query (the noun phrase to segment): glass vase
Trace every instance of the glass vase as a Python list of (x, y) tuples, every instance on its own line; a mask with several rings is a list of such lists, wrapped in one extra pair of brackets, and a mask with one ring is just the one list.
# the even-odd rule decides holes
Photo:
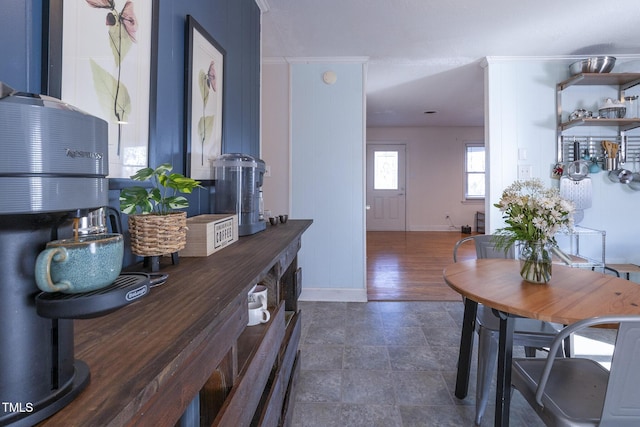
[(548, 242), (534, 241), (522, 242), (520, 246), (520, 252), (519, 256), (520, 266), (520, 276), (526, 281), (533, 283), (546, 283), (551, 279), (552, 273), (552, 259), (551, 246)]

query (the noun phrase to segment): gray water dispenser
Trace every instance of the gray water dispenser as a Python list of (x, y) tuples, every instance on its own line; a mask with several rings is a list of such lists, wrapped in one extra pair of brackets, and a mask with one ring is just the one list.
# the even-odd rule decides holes
[(265, 162), (247, 154), (231, 153), (222, 155), (213, 161), (215, 185), (215, 199), (214, 213), (225, 214), (238, 214), (239, 236), (250, 235), (266, 229), (266, 224), (264, 219), (260, 217), (260, 191), (262, 186), (265, 169)]

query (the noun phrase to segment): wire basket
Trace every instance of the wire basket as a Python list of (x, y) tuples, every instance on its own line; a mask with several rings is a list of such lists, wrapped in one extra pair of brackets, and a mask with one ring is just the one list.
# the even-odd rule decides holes
[(129, 231), (131, 238), (131, 247), (132, 253), (141, 256), (158, 256), (175, 253), (185, 248), (186, 244), (187, 222), (186, 212), (174, 212), (167, 215), (158, 215), (154, 214), (142, 215), (129, 215), (128, 220)]

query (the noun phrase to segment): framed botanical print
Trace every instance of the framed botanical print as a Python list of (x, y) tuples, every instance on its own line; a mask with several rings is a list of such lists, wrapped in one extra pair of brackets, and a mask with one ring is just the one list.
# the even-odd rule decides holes
[(49, 35), (49, 44), (46, 50), (47, 58), (46, 88), (49, 94), (108, 122), (109, 154), (109, 178), (127, 178), (141, 168), (148, 166), (148, 151), (150, 130), (155, 122), (155, 106), (157, 55), (158, 0), (142, 1), (120, 0), (89, 0), (79, 1), (45, 0), (45, 29)]
[(222, 147), (223, 115), (224, 69), (225, 51), (201, 25), (191, 16), (187, 16), (186, 50), (185, 103), (186, 116), (185, 135), (187, 149), (186, 164), (187, 176), (203, 181), (209, 181), (213, 179), (212, 161), (221, 154)]

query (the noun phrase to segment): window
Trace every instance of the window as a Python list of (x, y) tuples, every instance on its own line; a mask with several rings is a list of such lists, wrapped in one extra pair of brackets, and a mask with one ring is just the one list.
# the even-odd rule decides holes
[(465, 199), (483, 199), (485, 196), (485, 148), (483, 144), (477, 143), (469, 143), (465, 145)]
[(398, 190), (398, 151), (374, 151), (374, 190)]

